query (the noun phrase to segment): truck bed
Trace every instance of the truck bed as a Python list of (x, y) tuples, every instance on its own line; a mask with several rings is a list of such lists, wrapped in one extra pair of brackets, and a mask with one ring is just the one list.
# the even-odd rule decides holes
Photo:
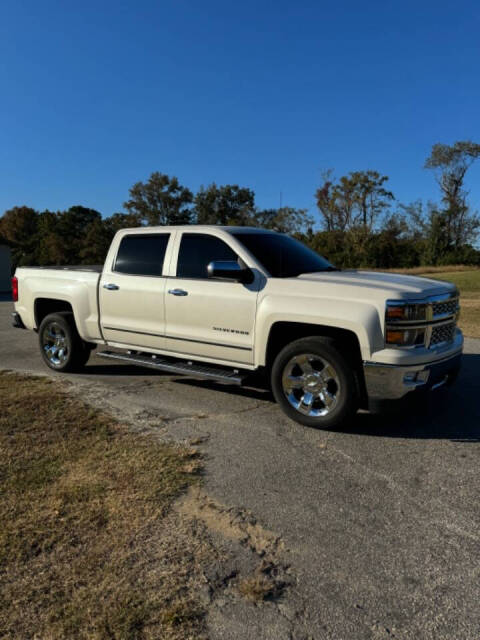
[(103, 269), (103, 265), (55, 265), (51, 266), (22, 266), (21, 269), (59, 270), (66, 271), (77, 271), (88, 272), (101, 273)]
[(98, 301), (98, 286), (103, 267), (94, 265), (59, 265), (40, 267), (20, 267), (15, 271), (18, 281), (19, 299), (16, 305), (16, 310), (19, 314), (25, 327), (29, 329), (37, 329), (39, 323), (36, 311), (38, 304), (45, 305), (49, 300), (60, 301), (62, 311), (71, 308), (75, 315), (77, 328), (81, 337), (87, 342), (102, 339), (99, 324)]

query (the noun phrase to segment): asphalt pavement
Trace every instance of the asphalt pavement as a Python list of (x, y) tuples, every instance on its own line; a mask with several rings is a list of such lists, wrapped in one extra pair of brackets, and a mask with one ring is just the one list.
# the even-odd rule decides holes
[(0, 303), (0, 370), (22, 371), (71, 380), (86, 397), (166, 440), (197, 440), (206, 460), (205, 491), (221, 504), (250, 511), (262, 526), (280, 537), (292, 580), (280, 601), (247, 609), (240, 600), (223, 601), (210, 609), (209, 622), (212, 639), (370, 639), (385, 638), (478, 640), (480, 636), (480, 479), (480, 340), (467, 339), (461, 375), (452, 390), (433, 392), (428, 400), (415, 408), (384, 417), (361, 413), (341, 431), (318, 431), (302, 427), (284, 416), (266, 391), (233, 387), (163, 374), (118, 363), (107, 363), (93, 354), (83, 374), (62, 376), (47, 369), (40, 360), (36, 333), (11, 328), (9, 315), (14, 306), (5, 300)]

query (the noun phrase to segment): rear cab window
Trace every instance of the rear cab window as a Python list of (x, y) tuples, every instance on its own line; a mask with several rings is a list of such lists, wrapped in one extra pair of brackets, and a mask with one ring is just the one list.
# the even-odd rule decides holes
[(155, 277), (162, 276), (165, 256), (170, 237), (170, 233), (161, 233), (159, 234), (131, 234), (124, 236), (121, 240), (113, 269), (114, 272), (132, 275), (152, 276)]
[(177, 263), (177, 270), (176, 274), (178, 278), (195, 279), (207, 279), (208, 275), (207, 268), (209, 263), (213, 261), (238, 261), (238, 256), (232, 248), (217, 236), (207, 234), (195, 233), (183, 233), (181, 239)]

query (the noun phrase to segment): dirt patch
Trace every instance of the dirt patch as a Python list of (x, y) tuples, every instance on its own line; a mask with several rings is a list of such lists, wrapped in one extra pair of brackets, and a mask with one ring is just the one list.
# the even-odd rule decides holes
[(252, 513), (242, 509), (227, 507), (214, 500), (198, 486), (192, 486), (181, 500), (176, 503), (175, 508), (180, 514), (204, 524), (210, 532), (239, 543), (257, 557), (256, 568), (247, 575), (236, 575), (234, 585), (240, 594), (252, 601), (272, 600), (280, 597), (289, 581), (287, 574), (288, 567), (283, 557), (285, 546), (281, 538), (261, 525)]
[(190, 487), (185, 497), (180, 500), (175, 507), (179, 512), (202, 521), (209, 529), (228, 538), (240, 541), (261, 557), (266, 555), (274, 556), (285, 547), (280, 537), (262, 527), (251, 513), (245, 510), (225, 506), (214, 500), (198, 487)]

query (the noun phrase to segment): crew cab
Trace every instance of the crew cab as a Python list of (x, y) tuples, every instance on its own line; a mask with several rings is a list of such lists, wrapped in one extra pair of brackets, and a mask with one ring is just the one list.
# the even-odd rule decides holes
[(113, 240), (103, 267), (18, 267), (13, 280), (15, 307), (13, 325), (38, 332), (41, 356), (48, 367), (65, 373), (83, 367), (96, 347), (98, 356), (177, 373), (233, 384), (246, 384), (262, 376), (270, 382), (275, 399), (287, 415), (303, 425), (331, 429), (350, 419), (359, 407), (376, 410), (386, 401), (398, 400), (418, 389), (430, 390), (453, 382), (459, 370), (464, 337), (456, 325), (459, 308), (459, 293), (454, 285), (426, 278), (376, 272), (339, 270), (303, 244), (287, 235), (257, 228), (205, 226), (163, 226), (119, 230)]

